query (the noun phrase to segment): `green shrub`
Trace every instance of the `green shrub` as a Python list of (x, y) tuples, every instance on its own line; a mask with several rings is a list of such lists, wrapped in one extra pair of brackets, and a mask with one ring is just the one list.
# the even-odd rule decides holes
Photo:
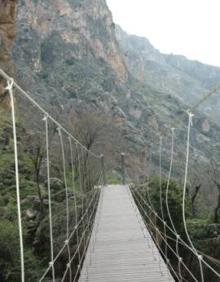
[(121, 184), (122, 182), (122, 177), (115, 171), (113, 172), (111, 173), (113, 174), (107, 175), (107, 183), (110, 184)]
[(0, 268), (3, 269), (4, 277), (5, 281), (17, 281), (14, 277), (18, 275), (17, 271), (21, 271), (18, 268), (20, 267), (19, 252), (19, 243), (17, 227), (15, 224), (6, 219), (2, 219), (4, 220), (0, 220), (0, 248), (1, 252), (0, 261)]

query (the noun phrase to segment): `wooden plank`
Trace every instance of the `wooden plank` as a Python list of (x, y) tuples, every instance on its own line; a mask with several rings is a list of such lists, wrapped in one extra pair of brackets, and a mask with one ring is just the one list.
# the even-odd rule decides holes
[(149, 234), (146, 228), (139, 212), (127, 186), (115, 185), (103, 187), (92, 235), (79, 280), (81, 282), (161, 282), (174, 281), (168, 269)]

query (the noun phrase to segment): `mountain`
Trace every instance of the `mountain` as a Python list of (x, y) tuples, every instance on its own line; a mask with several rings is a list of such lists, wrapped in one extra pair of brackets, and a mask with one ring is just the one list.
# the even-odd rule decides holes
[[(176, 97), (189, 106), (197, 101), (217, 85), (220, 85), (220, 68), (203, 64), (199, 62), (189, 60), (183, 56), (163, 54), (156, 50), (146, 38), (139, 37), (134, 35), (130, 35), (125, 32), (118, 26), (116, 26), (116, 34), (127, 66), (132, 75), (136, 77), (139, 80), (159, 91)], [(220, 102), (220, 99), (215, 97), (208, 101), (210, 102), (204, 105), (201, 109), (212, 117), (214, 121), (218, 121), (220, 117), (217, 110)]]
[[(65, 0), (47, 1), (25, 1), (20, 1), (18, 6), (17, 27), (17, 38), (13, 54), (16, 62), (18, 72), (21, 77), (25, 77), (25, 81), (29, 80), (33, 82), (32, 90), (39, 89), (38, 94), (45, 92), (50, 88), (48, 95), (42, 94), (42, 98), (46, 98), (45, 96), (61, 98), (58, 102), (65, 105), (65, 99), (76, 99), (77, 102), (85, 96), (92, 99), (95, 92), (105, 91), (112, 76), (116, 78), (120, 81), (126, 81), (126, 72), (125, 67), (121, 58), (118, 54), (118, 46), (114, 34), (114, 30), (110, 12), (107, 8), (104, 1), (83, 1), (73, 0), (69, 1)], [(57, 93), (62, 91), (62, 96)], [(95, 80), (98, 76), (99, 81)], [(104, 73), (108, 74), (108, 78)]]
[[(13, 58), (16, 64), (17, 72), (17, 79), (23, 88), (29, 92), (39, 102), (61, 122), (71, 130), (70, 120), (72, 116), (82, 115), (93, 112), (103, 114), (107, 117), (113, 118), (113, 122), (117, 127), (123, 140), (121, 150), (137, 155), (137, 151), (145, 146), (144, 137), (125, 111), (128, 104), (132, 112), (136, 111), (137, 103), (144, 107), (142, 95), (135, 90), (131, 94), (130, 83), (130, 75), (120, 51), (115, 34), (115, 26), (110, 12), (104, 0), (55, 0), (46, 2), (42, 0), (33, 1), (23, 0), (18, 3), (17, 12), (17, 33), (13, 51)], [(36, 119), (35, 115), (31, 116)]]
[[(72, 131), (72, 121), (74, 117), (95, 113), (109, 117), (116, 128), (122, 140), (118, 149), (115, 143), (113, 150), (117, 151), (121, 150), (128, 152), (128, 164), (131, 175), (134, 170), (137, 175), (146, 173), (145, 159), (150, 145), (152, 151), (157, 152), (158, 146), (159, 134), (168, 130), (175, 118), (180, 118), (180, 127), (183, 128), (187, 121), (187, 114), (182, 117), (189, 104), (202, 96), (218, 80), (219, 70), (212, 67), (189, 61), (180, 57), (164, 55), (154, 48), (147, 39), (127, 34), (114, 24), (111, 13), (106, 4), (105, 0), (50, 0), (46, 2), (42, 0), (23, 0), (18, 2), (17, 13), (17, 30), (16, 39), (13, 50), (13, 58), (16, 65), (18, 83), (61, 122)], [(218, 127), (206, 116), (198, 112), (195, 121), (197, 136), (192, 142), (197, 149), (201, 148), (201, 143), (210, 139), (214, 145), (218, 142)], [(30, 128), (37, 126), (39, 117), (33, 113), (33, 109), (22, 101), (20, 105), (22, 114), (24, 106), (26, 115), (32, 118), (26, 118)], [(169, 166), (169, 143), (164, 155), (164, 171)], [(212, 74), (212, 80), (203, 81), (206, 72)], [(183, 152), (185, 144), (178, 145), (178, 151)], [(181, 141), (185, 133), (180, 129), (179, 134)], [(193, 76), (193, 69), (198, 67), (198, 74)], [(158, 163), (158, 157), (154, 157), (155, 167)], [(204, 155), (209, 151), (206, 147)], [(178, 63), (181, 59), (184, 63)]]

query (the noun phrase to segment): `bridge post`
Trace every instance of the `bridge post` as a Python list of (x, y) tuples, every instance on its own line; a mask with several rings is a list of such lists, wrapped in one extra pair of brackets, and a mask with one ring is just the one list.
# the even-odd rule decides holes
[(122, 183), (124, 186), (126, 182), (125, 171), (125, 153), (122, 152), (121, 155), (121, 167), (122, 179)]
[(101, 159), (101, 165), (102, 175), (103, 185), (106, 185), (106, 179), (105, 164), (104, 156), (102, 153), (100, 157)]

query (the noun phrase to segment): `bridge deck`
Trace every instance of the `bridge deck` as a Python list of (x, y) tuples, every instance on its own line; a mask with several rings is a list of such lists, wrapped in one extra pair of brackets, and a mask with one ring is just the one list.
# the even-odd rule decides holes
[(103, 188), (92, 235), (79, 281), (85, 282), (159, 282), (174, 281), (166, 265), (163, 261), (145, 226), (128, 188), (125, 186), (114, 185)]

